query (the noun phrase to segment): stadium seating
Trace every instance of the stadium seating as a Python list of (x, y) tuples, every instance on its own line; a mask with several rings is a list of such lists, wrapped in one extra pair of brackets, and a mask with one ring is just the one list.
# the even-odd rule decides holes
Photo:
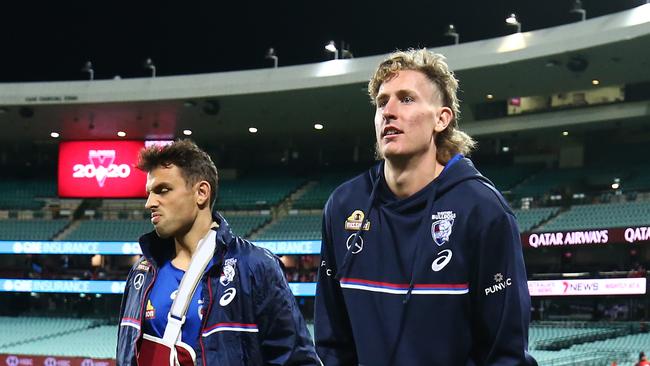
[(72, 228), (70, 232), (63, 236), (60, 240), (71, 241), (135, 241), (143, 234), (149, 232), (153, 229), (150, 220), (83, 220), (78, 222), (76, 226)]
[(51, 197), (56, 196), (56, 185), (54, 180), (41, 181), (37, 180), (4, 180), (0, 182), (0, 209), (8, 209), (12, 210), (19, 209), (38, 209), (43, 206), (43, 202), (37, 201), (36, 198)]
[[(306, 191), (304, 195), (298, 198), (293, 204), (293, 208), (300, 209), (322, 209), (332, 191), (343, 182), (356, 176), (360, 171), (350, 172), (352, 171), (331, 174), (320, 178), (315, 185)], [(516, 164), (518, 165), (505, 166), (482, 165), (478, 167), (482, 174), (491, 180), (500, 191), (508, 191), (521, 182), (532, 175), (541, 170), (543, 166), (539, 164)]]
[(85, 329), (79, 329), (68, 331), (61, 330), (48, 336), (42, 336), (42, 332), (43, 328), (30, 329), (32, 334), (33, 340), (12, 346), (0, 347), (0, 353), (40, 355), (63, 356), (73, 356), (99, 358), (114, 358), (117, 341), (117, 325), (103, 325)]
[(532, 348), (536, 348), (539, 342), (551, 340), (560, 338), (575, 337), (600, 331), (607, 330), (609, 328), (588, 328), (582, 327), (578, 328), (568, 327), (564, 327), (556, 325), (542, 326), (531, 326), (529, 330), (529, 343)]
[(8, 220), (0, 220), (0, 240), (50, 240), (68, 225), (69, 221), (64, 219), (50, 220), (20, 220), (10, 219)]
[(253, 231), (257, 229), (271, 220), (271, 215), (234, 215), (224, 214), (225, 219), (229, 224), (235, 234), (243, 237), (248, 238)]
[(304, 180), (289, 177), (283, 178), (269, 178), (274, 176), (269, 174), (269, 176), (258, 178), (246, 178), (235, 180), (224, 180), (220, 182), (219, 193), (219, 197), (216, 206), (218, 210), (248, 210), (266, 208), (276, 205), (304, 184)]
[[(632, 360), (634, 360), (639, 351), (650, 345), (650, 334), (645, 333), (632, 335), (628, 335), (632, 328), (623, 323), (587, 323), (575, 324), (559, 322), (543, 322), (545, 324), (533, 323), (529, 330), (529, 346), (530, 352), (536, 359), (540, 365), (554, 365), (558, 366), (567, 365), (609, 365), (611, 361), (616, 360), (622, 365), (633, 365)], [(552, 343), (563, 345), (563, 349), (555, 350), (543, 350), (538, 348)]]
[[(115, 325), (105, 325), (106, 321), (91, 319), (18, 317), (0, 317), (0, 328), (4, 330), (0, 334), (0, 353), (63, 356), (74, 356), (100, 358), (114, 358), (117, 334)], [(597, 332), (604, 332), (620, 326), (589, 327), (589, 324), (573, 327), (565, 323), (550, 322), (554, 324), (534, 325), (530, 329), (529, 338), (530, 352), (540, 365), (568, 366), (573, 365), (607, 365), (616, 358), (621, 366), (633, 365), (633, 361), (640, 350), (646, 349), (650, 343), (650, 333), (627, 335), (610, 339), (574, 345), (569, 348), (553, 351), (535, 349), (535, 344), (540, 341), (579, 336)], [(313, 324), (307, 323), (308, 329), (313, 335)]]
[(260, 240), (319, 240), (321, 236), (322, 215), (318, 214), (290, 214), (277, 220), (269, 225), (259, 232), (255, 239)]
[(575, 192), (583, 192), (593, 190), (600, 190), (608, 187), (613, 183), (615, 178), (618, 178), (625, 182), (628, 177), (634, 176), (633, 171), (636, 168), (632, 165), (620, 165), (572, 168), (552, 169), (546, 169), (539, 172), (512, 189), (514, 196), (519, 198), (524, 197), (540, 197), (546, 194), (554, 193)]
[(86, 329), (97, 323), (97, 320), (91, 319), (57, 318), (31, 317), (0, 317), (0, 329), (3, 329), (0, 333), (0, 353), (4, 353), (9, 352), (7, 347), (35, 340), (41, 338), (51, 337), (61, 334)]
[[(81, 220), (65, 235), (59, 240), (70, 241), (136, 241), (140, 236), (153, 230), (150, 220)], [(246, 237), (254, 230), (266, 223), (271, 217), (267, 215), (227, 215), (226, 218), (236, 234)]]
[(477, 168), (484, 176), (491, 180), (500, 191), (509, 191), (518, 184), (542, 169), (544, 167), (539, 164), (516, 164), (518, 165), (506, 166), (478, 165)]
[(638, 164), (633, 167), (632, 172), (629, 178), (623, 181), (621, 186), (623, 190), (628, 191), (632, 190), (635, 191), (650, 191), (650, 164)]
[[(320, 239), (321, 235), (321, 214), (297, 214), (293, 215), (289, 215), (272, 222), (260, 232), (256, 239), (263, 240), (305, 240)], [(529, 231), (543, 221), (554, 215), (559, 211), (559, 207), (546, 207), (527, 210), (515, 210), (520, 232), (525, 232)]]
[(650, 225), (650, 202), (646, 201), (637, 201), (635, 202), (624, 202), (604, 204), (586, 205), (575, 205), (568, 211), (562, 213), (534, 231), (549, 231), (578, 230), (596, 228), (601, 228), (616, 227)]
[(554, 190), (569, 186), (576, 183), (582, 175), (582, 169), (571, 168), (573, 169), (550, 169), (544, 170), (533, 176), (521, 184), (512, 189), (512, 193), (517, 197), (539, 197)]
[(635, 334), (627, 335), (611, 339), (586, 343), (572, 346), (570, 350), (577, 351), (611, 350), (627, 351), (638, 354), (639, 351), (647, 349), (650, 345), (650, 333), (641, 333)]
[(545, 208), (536, 208), (524, 210), (522, 209), (514, 211), (518, 221), (519, 227), (520, 232), (527, 232), (534, 228), (542, 222), (548, 219), (559, 211), (559, 207), (549, 207)]
[(617, 360), (619, 366), (634, 366), (634, 362), (631, 361), (631, 355), (625, 352), (609, 351), (598, 351), (580, 352), (568, 350), (552, 351), (531, 350), (530, 353), (536, 360), (540, 366), (609, 366), (613, 360)]
[(338, 186), (347, 180), (352, 178), (358, 174), (350, 172), (351, 173), (339, 173), (325, 176), (318, 180), (315, 185), (311, 187), (301, 196), (295, 200), (292, 207), (296, 209), (322, 209), (330, 195)]

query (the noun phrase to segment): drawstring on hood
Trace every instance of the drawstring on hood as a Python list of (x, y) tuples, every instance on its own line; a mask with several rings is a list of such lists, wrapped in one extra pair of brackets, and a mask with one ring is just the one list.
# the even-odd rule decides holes
[[(422, 227), (429, 227), (427, 222), (429, 218), (428, 214), (433, 212), (433, 207), (436, 201), (438, 190), (443, 186), (444, 192), (456, 184), (463, 180), (455, 181), (453, 185), (445, 185), (443, 173), (452, 166), (459, 160), (465, 157), (461, 154), (456, 154), (445, 166), (442, 172), (431, 182), (436, 182), (431, 195), (427, 202), (425, 213), (422, 217)], [(403, 304), (406, 305), (410, 301), (411, 295), (415, 285), (416, 275), (416, 269), (421, 267), (418, 264), (418, 260), (424, 256), (417, 255), (422, 247), (424, 242), (418, 242), (414, 255), (411, 271), (409, 286), (406, 294), (403, 300)], [(400, 323), (403, 324), (403, 319)], [(401, 333), (401, 331), (397, 334)]]
[[(376, 179), (373, 175), (373, 169), (368, 172), (373, 183), (370, 196), (364, 212), (364, 219), (359, 228), (354, 235), (354, 238), (344, 257), (339, 270), (335, 277), (339, 281), (349, 273), (349, 268), (351, 268), (354, 256), (352, 253), (358, 241), (362, 240), (362, 236), (364, 231), (363, 229), (369, 221), (371, 211), (374, 205), (374, 201), (377, 193), (377, 189), (381, 179)], [(378, 171), (378, 175), (381, 176), (382, 168), (380, 163), (376, 168)]]

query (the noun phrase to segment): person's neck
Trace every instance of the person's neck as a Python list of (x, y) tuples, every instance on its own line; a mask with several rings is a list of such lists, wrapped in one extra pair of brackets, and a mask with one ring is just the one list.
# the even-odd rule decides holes
[(201, 212), (188, 231), (183, 235), (175, 238), (175, 247), (176, 255), (172, 262), (175, 267), (186, 271), (189, 267), (193, 255), (197, 248), (199, 242), (209, 231), (213, 225), (213, 221), (210, 212), (206, 211), (207, 212)]
[(430, 153), (421, 156), (411, 157), (407, 159), (385, 159), (384, 174), (388, 187), (397, 197), (401, 199), (409, 197), (422, 189), (436, 178), (443, 171), (444, 166), (437, 161), (435, 153), (430, 155)]

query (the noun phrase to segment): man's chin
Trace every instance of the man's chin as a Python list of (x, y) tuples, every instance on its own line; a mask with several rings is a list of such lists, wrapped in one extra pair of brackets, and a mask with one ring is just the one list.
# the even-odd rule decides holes
[(158, 236), (163, 239), (167, 239), (172, 236), (171, 235), (170, 233), (166, 232), (165, 231), (158, 228), (154, 228), (155, 231)]
[(381, 160), (402, 159), (405, 154), (394, 146), (390, 146), (382, 145), (379, 143), (375, 143), (375, 160)]
[(393, 149), (384, 149), (381, 153), (382, 158), (386, 160), (395, 160), (402, 159), (405, 155)]

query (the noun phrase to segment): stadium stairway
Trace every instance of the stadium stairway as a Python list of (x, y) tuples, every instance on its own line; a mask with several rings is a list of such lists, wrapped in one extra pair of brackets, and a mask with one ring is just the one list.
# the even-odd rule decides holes
[(542, 227), (548, 223), (554, 220), (563, 213), (571, 209), (566, 207), (561, 207), (561, 208), (544, 220), (540, 221), (537, 225), (534, 226), (528, 231), (533, 232), (537, 230), (537, 229)]
[(290, 195), (286, 201), (290, 204), (292, 204), (315, 186), (319, 183), (316, 181), (308, 181), (308, 182), (297, 190), (297, 191)]
[[(273, 222), (273, 218), (269, 219), (271, 220), (268, 220), (263, 224), (262, 225), (252, 229), (251, 231), (246, 234), (237, 232), (234, 232), (238, 235), (240, 235), (244, 238), (248, 240), (253, 240), (256, 236), (256, 234), (263, 230), (269, 223)], [(228, 220), (228, 215), (223, 216)]]
[[(510, 188), (507, 192), (510, 195), (512, 195), (520, 189), (520, 187), (524, 186), (528, 184), (538, 176), (542, 174), (546, 169), (540, 169), (534, 173), (530, 175), (529, 175), (519, 182)], [(519, 199), (523, 197), (513, 197)]]
[(288, 209), (282, 209), (280, 210), (276, 210), (275, 214), (274, 214), (272, 219), (268, 221), (263, 225), (251, 232), (248, 239), (251, 240), (258, 240), (261, 234), (265, 232), (268, 228), (272, 226), (279, 220), (289, 215)]
[(258, 238), (258, 234), (263, 232), (270, 226), (271, 226), (280, 219), (288, 215), (293, 203), (307, 192), (313, 187), (318, 184), (316, 181), (310, 181), (300, 187), (294, 192), (276, 206), (271, 208), (272, 215), (272, 219), (249, 234), (249, 240), (255, 240)]
[(74, 231), (77, 227), (81, 225), (81, 223), (79, 220), (76, 220), (72, 221), (65, 227), (59, 232), (56, 235), (55, 234), (51, 240), (57, 241), (59, 240), (63, 240), (63, 238), (67, 237), (70, 232)]

